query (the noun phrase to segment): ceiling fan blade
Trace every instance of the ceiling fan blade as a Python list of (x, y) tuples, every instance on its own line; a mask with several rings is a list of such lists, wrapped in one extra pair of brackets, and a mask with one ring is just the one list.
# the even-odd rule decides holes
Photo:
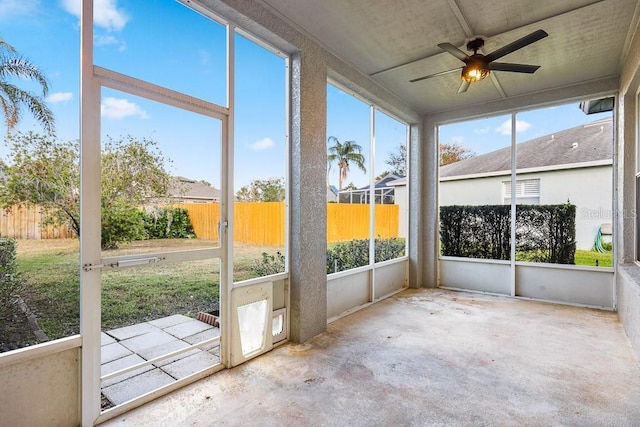
[(459, 71), (464, 67), (460, 67), (458, 68), (457, 68), (432, 74), (410, 80), (410, 82), (415, 82), (423, 80), (442, 75), (444, 75)]
[(470, 85), (470, 82), (464, 81), (462, 81), (461, 85), (456, 93), (459, 94), (463, 93), (467, 91)]
[(548, 36), (548, 35), (545, 31), (540, 29), (534, 32), (496, 50), (492, 52), (485, 56), (485, 59), (490, 62), (500, 58), (537, 41)]
[(457, 58), (466, 63), (466, 62), (469, 58), (469, 56), (461, 50), (455, 46), (450, 43), (442, 43), (438, 44), (438, 48), (439, 47)]
[(527, 73), (531, 74), (538, 70), (541, 66), (535, 65), (520, 64), (510, 63), (491, 62), (488, 64), (488, 68), (493, 71), (504, 71), (522, 73)]

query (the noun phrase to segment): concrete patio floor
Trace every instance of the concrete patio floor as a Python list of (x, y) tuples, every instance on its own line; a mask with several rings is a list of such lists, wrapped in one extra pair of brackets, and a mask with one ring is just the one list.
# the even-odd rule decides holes
[[(219, 329), (208, 324), (184, 315), (174, 315), (101, 333), (101, 375), (103, 376), (114, 372), (189, 346), (220, 335)], [(112, 404), (117, 405), (219, 363), (219, 343), (207, 345), (185, 352), (118, 376), (102, 381), (102, 393)]]
[(636, 426), (640, 425), (640, 368), (616, 313), (501, 297), (441, 290), (420, 289), (407, 291), (330, 324), (326, 332), (303, 344), (287, 344), (238, 367), (220, 372), (109, 421), (103, 425), (168, 426), (186, 425), (335, 426), (422, 426), (426, 425), (501, 426)]

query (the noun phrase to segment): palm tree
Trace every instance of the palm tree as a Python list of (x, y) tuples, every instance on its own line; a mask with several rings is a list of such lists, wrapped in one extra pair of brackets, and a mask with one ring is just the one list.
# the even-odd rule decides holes
[(337, 163), (339, 170), (339, 184), (338, 188), (341, 192), (343, 182), (346, 180), (349, 170), (350, 163), (353, 163), (366, 174), (366, 169), (364, 164), (365, 160), (364, 156), (361, 154), (362, 150), (362, 147), (354, 141), (346, 141), (342, 144), (336, 137), (332, 136), (328, 138), (328, 142), (330, 145), (328, 149), (329, 153), (327, 159), (329, 166), (329, 171), (333, 162)]
[[(13, 129), (21, 119), (21, 110), (24, 105), (51, 135), (54, 131), (54, 119), (53, 114), (44, 101), (49, 89), (47, 81), (40, 69), (25, 58), (17, 54), (16, 50), (8, 43), (0, 39), (0, 105), (4, 113), (7, 130)], [(42, 96), (38, 96), (28, 91), (21, 89), (9, 81), (16, 78), (36, 80), (42, 88)]]

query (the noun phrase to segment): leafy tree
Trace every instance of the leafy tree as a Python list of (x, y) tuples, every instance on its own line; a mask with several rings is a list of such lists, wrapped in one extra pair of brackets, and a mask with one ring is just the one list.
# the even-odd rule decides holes
[(236, 193), (236, 200), (242, 202), (279, 202), (285, 199), (285, 183), (284, 178), (273, 177), (268, 179), (262, 180), (258, 179), (253, 181), (247, 186), (243, 186)]
[(165, 164), (169, 162), (162, 154), (154, 141), (143, 138), (139, 140), (130, 135), (125, 138), (116, 140), (109, 137), (103, 145), (101, 166), (102, 170), (101, 178), (102, 184), (101, 196), (102, 218), (102, 247), (108, 249), (117, 247), (119, 242), (144, 238), (144, 219), (139, 207), (150, 201), (162, 201), (168, 198), (168, 193), (170, 177), (165, 168)]
[(460, 145), (456, 143), (440, 143), (440, 166), (442, 166), (460, 161), (475, 156), (475, 153), (469, 149)]
[(332, 136), (328, 138), (328, 142), (330, 145), (328, 148), (329, 153), (327, 159), (330, 171), (332, 163), (337, 163), (339, 171), (339, 183), (338, 190), (343, 191), (342, 185), (348, 175), (350, 163), (354, 163), (359, 169), (366, 173), (365, 163), (365, 159), (362, 153), (362, 147), (354, 141), (346, 141), (342, 144), (336, 137)]
[(396, 175), (402, 176), (406, 175), (407, 165), (407, 149), (405, 144), (402, 144), (397, 147), (397, 152), (390, 153), (389, 158), (384, 162), (388, 165), (391, 166), (391, 170), (388, 172)]
[(78, 236), (80, 231), (79, 214), (79, 170), (78, 166), (79, 154), (78, 142), (57, 142), (53, 137), (30, 132), (24, 134), (19, 132), (7, 135), (6, 141), (10, 151), (7, 157), (7, 163), (2, 164), (2, 171), (4, 175), (4, 185), (0, 186), (0, 202), (4, 208), (24, 203), (31, 203), (41, 206), (45, 213), (45, 223), (67, 224)]
[(386, 177), (392, 173), (389, 171), (385, 171), (375, 177), (375, 180), (378, 181), (385, 178)]
[(125, 138), (116, 140), (109, 137), (103, 145), (102, 154), (102, 205), (108, 209), (111, 203), (124, 201), (131, 205), (139, 206), (151, 199), (159, 198), (164, 199), (167, 195), (170, 177), (165, 168), (165, 164), (170, 163), (161, 153), (156, 142), (145, 138), (139, 140), (130, 135)]
[(352, 182), (349, 183), (349, 184), (345, 186), (343, 190), (356, 190), (359, 188)]
[[(4, 208), (25, 203), (37, 204), (43, 208), (45, 215), (45, 223), (67, 224), (79, 236), (80, 232), (79, 211), (79, 142), (58, 142), (51, 136), (45, 136), (31, 132), (25, 133), (18, 132), (7, 137), (10, 150), (6, 163), (2, 165), (4, 176), (4, 185), (0, 186), (0, 203)], [(130, 240), (140, 237), (145, 225), (139, 207), (149, 200), (166, 199), (170, 177), (165, 170), (165, 160), (154, 141), (129, 137), (116, 140), (109, 138), (102, 147), (101, 198), (103, 248), (114, 248), (118, 242)]]
[[(53, 114), (44, 101), (49, 89), (48, 83), (41, 70), (25, 58), (17, 53), (13, 46), (0, 39), (0, 105), (4, 113), (7, 130), (13, 130), (20, 120), (23, 106), (40, 122), (48, 133), (54, 133), (54, 118)], [(42, 96), (36, 95), (15, 85), (9, 81), (14, 78), (35, 80), (42, 89)]]

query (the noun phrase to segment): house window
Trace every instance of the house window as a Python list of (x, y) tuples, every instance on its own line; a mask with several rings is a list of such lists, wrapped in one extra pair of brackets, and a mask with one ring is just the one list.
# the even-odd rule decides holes
[[(516, 204), (540, 204), (540, 179), (529, 179), (525, 180), (517, 180), (516, 183), (515, 193), (516, 197)], [(511, 181), (502, 181), (503, 193), (503, 204), (511, 204)]]

